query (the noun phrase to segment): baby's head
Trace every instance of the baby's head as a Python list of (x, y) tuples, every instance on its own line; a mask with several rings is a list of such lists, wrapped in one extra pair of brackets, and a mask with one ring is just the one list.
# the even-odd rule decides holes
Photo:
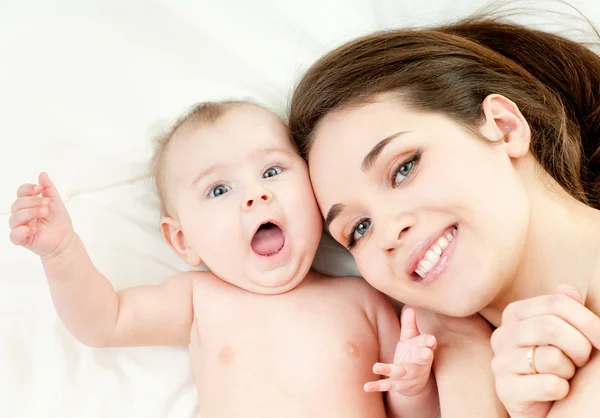
[(199, 103), (176, 122), (161, 140), (153, 158), (152, 169), (160, 198), (162, 215), (161, 228), (164, 238), (178, 255), (190, 265), (197, 266), (203, 262), (213, 273), (225, 281), (249, 291), (265, 294), (283, 293), (294, 288), (303, 280), (311, 266), (321, 235), (321, 216), (313, 195), (307, 168), (292, 142), (285, 124), (273, 113), (259, 106), (244, 102)]

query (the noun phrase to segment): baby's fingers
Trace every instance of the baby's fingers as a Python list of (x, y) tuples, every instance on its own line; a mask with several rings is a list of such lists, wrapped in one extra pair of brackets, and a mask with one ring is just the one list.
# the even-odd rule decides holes
[(373, 367), (373, 371), (375, 374), (382, 375), (389, 377), (393, 377), (402, 378), (407, 375), (407, 367), (402, 364), (392, 364), (376, 363)]
[(413, 394), (425, 385), (427, 381), (426, 379), (414, 380), (405, 380), (393, 378), (388, 378), (377, 381), (369, 382), (364, 385), (364, 390), (367, 392), (384, 392), (395, 391), (407, 395)]
[(50, 203), (50, 199), (37, 196), (28, 196), (19, 198), (15, 201), (11, 207), (11, 213), (14, 213), (23, 209), (34, 208), (39, 207), (46, 206)]
[(419, 347), (424, 348), (428, 348), (434, 351), (437, 346), (437, 340), (434, 335), (426, 334), (422, 334), (417, 337), (416, 338), (415, 340)]
[(398, 379), (407, 380), (412, 380), (425, 375), (429, 375), (433, 358), (433, 353), (431, 353), (428, 361), (424, 364), (420, 364), (408, 362), (404, 362), (400, 364), (394, 364), (376, 363), (373, 367), (373, 373)]
[(402, 341), (398, 342), (395, 353), (393, 362), (397, 364), (404, 363), (415, 363), (419, 365), (430, 365), (433, 357), (433, 352), (437, 345), (437, 340), (433, 335), (423, 334), (406, 341)]
[(35, 196), (42, 192), (42, 188), (40, 185), (32, 184), (22, 184), (17, 190), (17, 197), (19, 198), (27, 196)]
[(384, 379), (377, 381), (369, 382), (364, 385), (365, 392), (382, 392), (391, 391), (394, 387), (392, 379)]
[(44, 172), (39, 174), (38, 180), (42, 189), (42, 195), (53, 200), (51, 201), (60, 200), (60, 196), (56, 188), (47, 173)]
[(13, 230), (20, 226), (25, 225), (32, 221), (37, 219), (42, 218), (48, 214), (48, 209), (45, 205), (41, 207), (29, 208), (20, 210), (12, 214), (9, 220), (9, 225), (12, 231)]
[(11, 231), (10, 236), (10, 241), (15, 245), (25, 245), (31, 236), (32, 237), (36, 231), (36, 227), (31, 227), (27, 225), (21, 225)]

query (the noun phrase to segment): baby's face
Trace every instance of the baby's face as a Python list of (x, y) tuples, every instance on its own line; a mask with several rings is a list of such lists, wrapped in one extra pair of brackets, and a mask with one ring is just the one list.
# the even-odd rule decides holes
[(170, 148), (166, 163), (166, 180), (167, 194), (174, 217), (180, 226), (179, 238), (185, 251), (182, 257), (192, 264), (200, 258), (212, 272), (225, 281), (252, 292), (267, 294), (283, 293), (295, 287), (303, 280), (311, 266), (321, 235), (321, 216), (314, 197), (306, 165), (290, 142), (286, 128), (276, 116), (259, 107), (243, 105), (229, 111), (214, 124), (191, 125), (177, 133)]

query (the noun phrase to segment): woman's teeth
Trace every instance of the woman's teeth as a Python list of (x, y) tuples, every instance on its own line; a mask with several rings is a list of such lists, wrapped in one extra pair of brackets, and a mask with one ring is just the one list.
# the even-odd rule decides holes
[(423, 258), (417, 265), (415, 272), (417, 274), (423, 279), (431, 269), (436, 265), (440, 258), (442, 253), (453, 239), (457, 231), (456, 227), (453, 227), (447, 231), (428, 249)]

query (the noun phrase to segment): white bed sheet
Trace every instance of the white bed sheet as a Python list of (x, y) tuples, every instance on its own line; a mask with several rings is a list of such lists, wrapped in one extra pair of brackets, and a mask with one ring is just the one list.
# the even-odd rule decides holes
[[(426, 24), (463, 16), (485, 3), (481, 0), (416, 2), (408, 0), (321, 0), (285, 1), (272, 0), (168, 1), (38, 1), (0, 0), (0, 9), (0, 213), (0, 418), (74, 417), (191, 417), (197, 412), (196, 397), (185, 347), (160, 347), (113, 349), (90, 349), (76, 342), (66, 331), (55, 315), (38, 258), (8, 242), (7, 219), (17, 185), (35, 180), (39, 171), (48, 171), (61, 191), (77, 230), (85, 242), (93, 260), (118, 288), (143, 283), (156, 283), (187, 266), (166, 248), (158, 231), (158, 205), (146, 174), (146, 164), (152, 150), (151, 129), (196, 101), (249, 96), (283, 113), (292, 87), (304, 69), (326, 51), (348, 39), (376, 29)], [(357, 273), (351, 258), (328, 240), (322, 246), (314, 265), (319, 269), (336, 275)], [(580, 0), (572, 2), (596, 22), (600, 22), (600, 8), (591, 1)]]

